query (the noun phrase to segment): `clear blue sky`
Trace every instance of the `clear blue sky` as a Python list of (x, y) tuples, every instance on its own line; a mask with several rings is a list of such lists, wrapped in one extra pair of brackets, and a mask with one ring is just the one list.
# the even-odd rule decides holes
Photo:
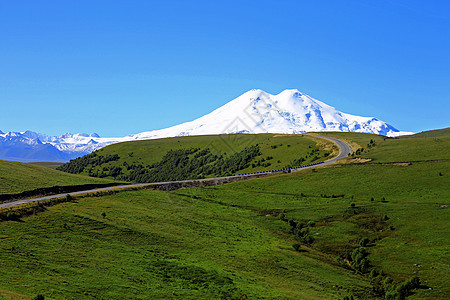
[(171, 126), (200, 117), (254, 87), (276, 94), (287, 88), (295, 88), (344, 112), (364, 116), (375, 116), (401, 130), (416, 132), (450, 126), (450, 1), (377, 0), (339, 1), (285, 1), (281, 0), (197, 1), (180, 0), (152, 1), (57, 1), (18, 1), (0, 0), (0, 131), (32, 130), (58, 136), (66, 132), (96, 132), (103, 136), (121, 136)]

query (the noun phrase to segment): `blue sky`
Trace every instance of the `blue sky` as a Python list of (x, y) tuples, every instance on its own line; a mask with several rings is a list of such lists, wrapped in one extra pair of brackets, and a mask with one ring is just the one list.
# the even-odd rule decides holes
[(365, 0), (353, 1), (245, 1), (183, 1), (179, 0), (153, 1), (19, 1), (0, 0), (0, 131), (32, 130), (56, 136), (68, 132), (96, 132), (103, 136), (121, 136), (171, 126), (200, 117), (251, 89), (256, 88), (275, 94), (287, 88), (295, 88), (344, 112), (364, 116), (375, 116), (401, 130), (414, 132), (450, 126), (450, 1)]

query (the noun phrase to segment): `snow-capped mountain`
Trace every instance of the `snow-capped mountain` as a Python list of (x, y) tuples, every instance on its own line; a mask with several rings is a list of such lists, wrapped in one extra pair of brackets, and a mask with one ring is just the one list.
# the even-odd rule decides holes
[(411, 133), (401, 132), (390, 125), (376, 118), (356, 116), (344, 113), (295, 89), (286, 90), (275, 96), (258, 89), (254, 89), (247, 92), (210, 113), (193, 121), (188, 122), (165, 129), (149, 131), (130, 136), (134, 139), (148, 139), (179, 136), (234, 133), (277, 133), (294, 134), (308, 132), (329, 131), (360, 132), (378, 134), (388, 136), (395, 136)]
[(14, 132), (0, 133), (0, 159), (24, 162), (49, 161), (58, 162), (66, 162), (72, 159), (88, 154), (98, 149), (106, 146), (110, 144), (126, 140), (125, 138), (101, 138), (96, 134), (73, 134), (67, 133), (61, 136), (50, 136), (40, 133), (29, 131), (23, 132)]
[(61, 136), (51, 136), (30, 131), (0, 133), (0, 159), (12, 160), (25, 162), (36, 161), (52, 161), (65, 162), (71, 159), (84, 155), (111, 144), (125, 141), (196, 135), (243, 133), (277, 133), (294, 134), (307, 132), (330, 131), (359, 132), (378, 134), (388, 136), (397, 136), (412, 133), (399, 131), (392, 126), (378, 119), (370, 117), (362, 117), (344, 113), (295, 89), (284, 91), (276, 95), (269, 94), (261, 90), (255, 89), (247, 92), (210, 113), (193, 121), (184, 123), (164, 129), (150, 131), (119, 138), (102, 138), (95, 134), (72, 134), (68, 133)]

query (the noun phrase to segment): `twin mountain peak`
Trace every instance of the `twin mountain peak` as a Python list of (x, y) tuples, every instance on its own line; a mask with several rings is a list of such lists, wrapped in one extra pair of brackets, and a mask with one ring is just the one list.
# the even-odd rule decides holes
[(194, 120), (164, 129), (149, 131), (118, 138), (102, 138), (95, 134), (72, 134), (68, 133), (61, 136), (50, 136), (32, 131), (0, 133), (0, 159), (28, 162), (35, 161), (58, 161), (63, 162), (86, 154), (113, 143), (135, 140), (153, 139), (180, 136), (243, 133), (268, 133), (297, 134), (307, 132), (334, 131), (372, 133), (391, 137), (410, 133), (400, 131), (388, 124), (376, 118), (351, 115), (340, 111), (295, 89), (287, 89), (276, 95), (271, 94), (258, 89), (252, 89), (208, 114)]

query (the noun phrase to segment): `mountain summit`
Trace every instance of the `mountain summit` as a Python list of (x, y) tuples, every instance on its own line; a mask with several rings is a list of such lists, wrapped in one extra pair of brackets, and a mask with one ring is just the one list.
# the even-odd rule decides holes
[(344, 113), (295, 89), (285, 90), (277, 95), (273, 95), (258, 89), (254, 89), (247, 92), (210, 113), (193, 121), (174, 126), (170, 128), (145, 132), (130, 136), (136, 139), (147, 139), (178, 136), (216, 134), (243, 133), (276, 133), (293, 134), (316, 131), (331, 131), (360, 132), (378, 134), (388, 136), (396, 136), (409, 133), (401, 132), (392, 126), (376, 118), (356, 116)]
[(295, 89), (286, 90), (276, 95), (273, 95), (258, 89), (254, 89), (247, 92), (210, 113), (193, 121), (160, 130), (155, 130), (119, 138), (102, 138), (95, 134), (72, 134), (68, 133), (61, 136), (50, 136), (30, 131), (0, 133), (0, 159), (13, 160), (25, 162), (38, 161), (52, 161), (65, 162), (69, 160), (92, 152), (113, 143), (135, 140), (151, 139), (182, 136), (217, 134), (248, 133), (268, 133), (295, 134), (307, 132), (334, 131), (371, 133), (389, 136), (397, 136), (411, 133), (401, 132), (390, 125), (376, 118), (356, 116), (344, 113)]

